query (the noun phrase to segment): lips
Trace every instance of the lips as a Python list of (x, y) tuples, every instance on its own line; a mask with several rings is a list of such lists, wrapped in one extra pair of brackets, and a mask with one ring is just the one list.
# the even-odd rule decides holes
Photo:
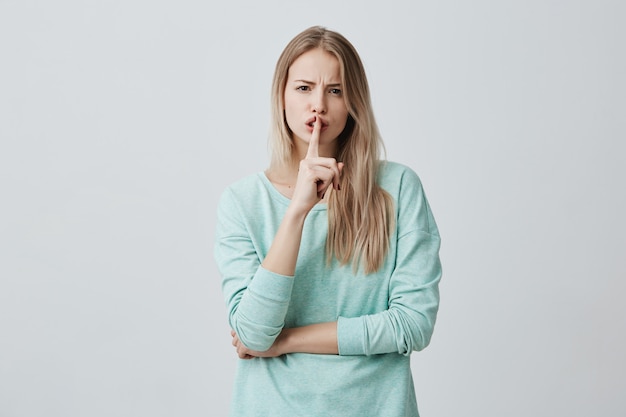
[[(317, 118), (317, 116), (315, 116), (310, 118), (304, 123), (311, 129), (315, 128), (314, 127), (315, 122)], [(320, 118), (320, 119), (322, 123), (322, 130), (324, 130), (328, 127), (328, 123), (324, 121), (324, 120)]]

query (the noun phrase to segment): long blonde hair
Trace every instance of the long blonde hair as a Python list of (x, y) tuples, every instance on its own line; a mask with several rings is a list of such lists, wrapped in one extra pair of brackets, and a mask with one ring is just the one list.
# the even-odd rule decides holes
[(327, 259), (329, 263), (334, 255), (342, 265), (351, 262), (355, 271), (361, 265), (366, 274), (378, 270), (383, 264), (388, 251), (391, 232), (394, 226), (394, 205), (392, 197), (378, 185), (376, 181), (383, 145), (372, 109), (368, 83), (363, 65), (353, 45), (340, 34), (322, 27), (316, 26), (305, 30), (290, 41), (278, 59), (272, 84), (272, 118), (270, 144), (272, 153), (271, 168), (294, 163), (295, 154), (292, 136), (284, 115), (284, 94), (289, 68), (298, 57), (311, 49), (320, 48), (332, 54), (338, 59), (344, 99), (348, 110), (348, 120), (345, 128), (338, 138), (337, 160), (344, 163), (341, 179), (341, 192), (331, 192), (328, 203), (328, 235), (326, 245)]

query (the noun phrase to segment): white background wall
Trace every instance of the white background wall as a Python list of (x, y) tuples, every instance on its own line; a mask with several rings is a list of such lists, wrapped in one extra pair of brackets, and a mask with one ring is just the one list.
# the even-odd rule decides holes
[(391, 160), (407, 163), (421, 175), (443, 236), (442, 258), (444, 267), (440, 316), (430, 348), (412, 356), (418, 399), (422, 416), (622, 416), (626, 414), (626, 309), (623, 303), (626, 273), (626, 57), (626, 3), (618, 0), (527, 1), (296, 1), (232, 2), (143, 0), (75, 1), (0, 0), (0, 417), (226, 416), (235, 364), (212, 248), (216, 200), (226, 184), (265, 167), (270, 85), (275, 60), (289, 39), (310, 25), (321, 24), (340, 31), (356, 45), (367, 68), (376, 112)]

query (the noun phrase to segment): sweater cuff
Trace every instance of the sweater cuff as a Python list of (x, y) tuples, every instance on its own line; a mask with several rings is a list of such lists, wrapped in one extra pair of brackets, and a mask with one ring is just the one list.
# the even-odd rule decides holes
[(294, 281), (293, 277), (278, 274), (265, 269), (260, 266), (248, 287), (250, 289), (257, 294), (263, 294), (263, 297), (278, 302), (288, 302), (290, 299)]
[(351, 318), (339, 317), (337, 324), (337, 334), (339, 355), (366, 355), (365, 342), (365, 324), (364, 317), (357, 317)]

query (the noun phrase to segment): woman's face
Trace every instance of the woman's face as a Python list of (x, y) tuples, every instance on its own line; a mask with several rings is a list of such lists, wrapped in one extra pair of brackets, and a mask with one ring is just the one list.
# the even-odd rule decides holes
[(320, 153), (324, 156), (330, 156), (334, 153), (335, 141), (346, 126), (348, 111), (344, 100), (341, 82), (339, 62), (335, 56), (321, 49), (317, 48), (300, 55), (292, 64), (289, 69), (284, 95), (285, 115), (287, 124), (293, 133), (293, 139), (297, 149), (306, 149), (313, 130), (313, 123), (317, 117), (321, 119), (322, 125), (320, 137)]

